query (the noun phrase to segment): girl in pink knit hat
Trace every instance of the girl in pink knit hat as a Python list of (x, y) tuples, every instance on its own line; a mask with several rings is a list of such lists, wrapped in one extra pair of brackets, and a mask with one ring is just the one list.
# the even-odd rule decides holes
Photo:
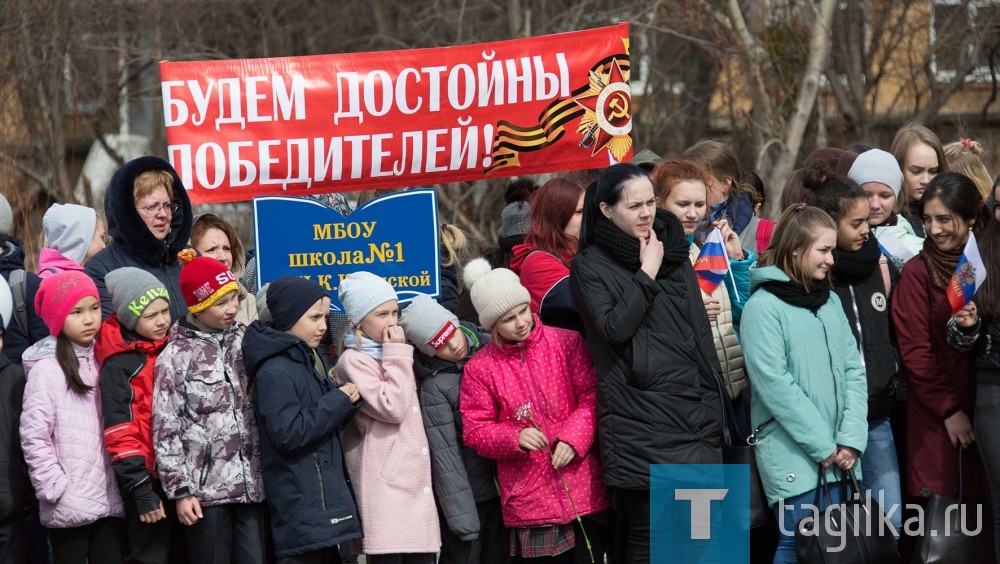
[(100, 391), (98, 387), (99, 369), (94, 350), (94, 340), (101, 326), (101, 308), (97, 288), (90, 278), (78, 271), (66, 271), (44, 278), (35, 297), (36, 310), (52, 334), (27, 349), (22, 357), (27, 379), (24, 394), (20, 430), (22, 447), (39, 504), (41, 522), (49, 531), (56, 563), (89, 561), (107, 563), (121, 562), (124, 508), (108, 456), (103, 447), (103, 429)]

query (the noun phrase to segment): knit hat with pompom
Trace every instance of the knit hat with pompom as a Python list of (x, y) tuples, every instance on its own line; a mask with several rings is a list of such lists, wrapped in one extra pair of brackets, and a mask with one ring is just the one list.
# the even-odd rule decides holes
[(463, 277), (466, 287), (470, 289), (470, 296), (476, 310), (480, 317), (480, 324), (484, 329), (491, 331), (496, 322), (504, 315), (512, 309), (520, 305), (530, 303), (530, 294), (520, 283), (517, 274), (505, 268), (491, 269), (489, 262), (482, 258), (477, 258), (467, 264), (463, 270)]

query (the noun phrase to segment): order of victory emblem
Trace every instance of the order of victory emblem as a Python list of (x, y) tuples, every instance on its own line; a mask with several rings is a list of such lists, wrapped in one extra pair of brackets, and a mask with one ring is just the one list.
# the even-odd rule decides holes
[(631, 148), (632, 142), (630, 135), (632, 125), (631, 94), (625, 73), (616, 59), (604, 70), (590, 71), (590, 86), (586, 93), (573, 99), (584, 111), (577, 132), (584, 133), (580, 145), (584, 147), (593, 147), (592, 156), (607, 148), (617, 161), (621, 161)]

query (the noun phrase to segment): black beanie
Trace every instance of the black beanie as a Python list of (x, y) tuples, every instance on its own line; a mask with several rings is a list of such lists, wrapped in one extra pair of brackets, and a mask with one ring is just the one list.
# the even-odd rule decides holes
[(266, 302), (272, 317), (272, 326), (277, 330), (286, 331), (296, 324), (302, 315), (307, 311), (319, 300), (330, 295), (321, 286), (311, 280), (291, 275), (285, 275), (271, 282), (266, 292)]

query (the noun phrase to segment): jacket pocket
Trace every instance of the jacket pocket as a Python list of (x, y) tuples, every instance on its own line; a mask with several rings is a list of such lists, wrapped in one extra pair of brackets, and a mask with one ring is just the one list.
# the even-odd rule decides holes
[(190, 372), (185, 375), (184, 390), (185, 402), (188, 409), (196, 415), (206, 415), (231, 409), (232, 398), (228, 397), (229, 384), (227, 384), (223, 375), (217, 374), (215, 370), (199, 370)]
[(426, 464), (429, 471), (429, 461), (426, 456), (421, 460), (412, 461), (408, 459), (407, 447), (398, 440), (393, 438), (393, 442), (380, 473), (382, 480), (391, 488), (407, 491), (412, 491), (422, 485), (422, 470), (421, 463)]

